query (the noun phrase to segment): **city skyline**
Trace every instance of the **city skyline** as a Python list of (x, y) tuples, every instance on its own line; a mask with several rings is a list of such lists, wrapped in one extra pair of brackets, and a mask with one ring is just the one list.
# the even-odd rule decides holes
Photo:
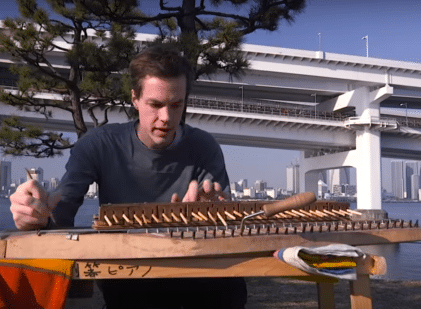
[[(231, 146), (221, 145), (226, 161), (227, 171), (230, 179), (239, 179), (243, 178), (252, 179), (265, 179), (270, 187), (287, 187), (286, 168), (298, 160), (299, 156), (299, 151), (284, 151), (283, 156), (283, 162), (278, 166), (274, 165), (269, 178), (267, 173), (262, 171), (270, 160), (279, 161), (278, 154), (279, 150), (273, 149), (261, 153), (258, 148), (254, 148), (244, 153), (237, 151), (235, 146)], [(65, 172), (65, 167), (69, 154), (65, 154), (59, 158), (49, 159), (36, 159), (24, 157), (18, 157), (6, 156), (1, 159), (8, 160), (20, 168), (12, 170), (12, 180), (26, 177), (26, 168), (40, 167), (43, 168), (47, 179), (58, 177), (59, 179)], [(388, 192), (392, 192), (392, 186), (391, 182), (392, 176), (390, 167), (392, 159), (382, 159), (382, 185)], [(351, 183), (355, 183), (355, 169), (351, 167)], [(249, 164), (249, 160), (256, 162), (252, 165)], [(227, 153), (230, 157), (227, 159)]]
[[(419, 200), (421, 194), (419, 193), (420, 187), (421, 161), (407, 160), (393, 160), (389, 163), (392, 176), (392, 189), (386, 192), (388, 197), (395, 197), (398, 199), (404, 199)], [(299, 161), (296, 160), (286, 167), (286, 186), (273, 186), (267, 183), (264, 178), (256, 179), (250, 182), (248, 178), (242, 178), (235, 180), (231, 179), (230, 186), (231, 192), (245, 192), (245, 190), (259, 192), (271, 190), (270, 196), (276, 198), (277, 193), (287, 195), (300, 193), (299, 186)], [(13, 168), (12, 162), (4, 159), (0, 161), (0, 192), (3, 194), (13, 193), (17, 186), (30, 178), (39, 181), (48, 189), (54, 189), (58, 184), (62, 175), (56, 175), (52, 177), (44, 177), (44, 170), (40, 167), (31, 167), (22, 169), (26, 176), (18, 177), (12, 177), (11, 175), (16, 173)], [(324, 198), (324, 193), (334, 196), (355, 196), (356, 184), (353, 180), (353, 168), (345, 167), (340, 168), (331, 169), (320, 172), (318, 183), (319, 197)], [(90, 196), (95, 195), (96, 191), (90, 187)], [(11, 190), (5, 190), (6, 187)]]
[(392, 194), (398, 198), (418, 200), (420, 195), (419, 196), (420, 182), (420, 170), (421, 166), (419, 161), (409, 160), (394, 160), (391, 162), (392, 178)]

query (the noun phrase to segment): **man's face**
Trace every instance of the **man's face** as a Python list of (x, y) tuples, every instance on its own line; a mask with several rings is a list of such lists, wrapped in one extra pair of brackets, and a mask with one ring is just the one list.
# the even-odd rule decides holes
[(174, 139), (176, 130), (180, 123), (185, 103), (186, 89), (186, 76), (164, 79), (151, 76), (146, 76), (143, 81), (143, 90), (140, 97), (136, 98), (132, 89), (132, 101), (139, 114), (139, 125), (137, 134), (142, 143), (149, 148), (154, 149), (163, 149), (169, 146)]

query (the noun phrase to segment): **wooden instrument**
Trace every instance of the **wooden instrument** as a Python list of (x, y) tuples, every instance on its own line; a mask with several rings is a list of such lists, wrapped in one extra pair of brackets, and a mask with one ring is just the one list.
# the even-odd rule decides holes
[[(281, 201), (262, 201), (226, 202), (126, 204), (101, 205), (98, 216), (94, 219), (93, 228), (79, 228), (52, 230), (0, 232), (0, 257), (7, 259), (70, 259), (75, 261), (73, 278), (80, 279), (216, 277), (257, 276), (287, 276), (317, 282), (319, 294), (319, 307), (332, 307), (334, 279), (322, 276), (310, 275), (274, 258), (271, 254), (280, 249), (295, 246), (320, 246), (336, 243), (343, 243), (356, 246), (405, 242), (421, 240), (421, 230), (416, 222), (391, 219), (367, 221), (356, 221), (351, 217), (360, 213), (349, 209), (349, 204), (325, 201), (314, 201), (314, 194), (305, 194)], [(351, 283), (351, 298), (352, 308), (371, 308), (368, 275), (373, 274), (385, 274), (386, 263), (383, 257), (367, 256), (357, 263), (358, 280)]]
[(326, 221), (349, 220), (350, 216), (359, 213), (349, 209), (349, 203), (317, 201), (313, 192), (306, 192), (278, 201), (232, 201), (177, 203), (155, 203), (133, 204), (115, 204), (101, 205), (99, 215), (94, 221), (93, 228), (98, 230), (107, 229), (115, 229), (151, 227), (216, 226), (220, 225), (225, 227), (237, 225), (241, 222), (240, 231), (244, 230), (245, 221), (251, 223), (264, 222), (291, 222), (314, 221)]
[(296, 245), (309, 246), (319, 246), (334, 243), (343, 243), (351, 245), (368, 245), (415, 241), (421, 240), (421, 231), (418, 227), (418, 223), (396, 219), (372, 220), (353, 220), (353, 215), (359, 213), (349, 208), (349, 204), (325, 201), (314, 201), (314, 194), (305, 194), (281, 201), (247, 201), (179, 203), (114, 204), (101, 206), (92, 228), (86, 228), (13, 232), (0, 232), (0, 256), (7, 258), (54, 258), (77, 259), (128, 259), (167, 258), (238, 255), (269, 256), (276, 250)]

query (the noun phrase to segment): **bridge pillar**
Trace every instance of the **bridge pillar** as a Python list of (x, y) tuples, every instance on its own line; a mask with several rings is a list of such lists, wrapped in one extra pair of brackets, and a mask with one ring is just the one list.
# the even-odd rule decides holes
[(357, 209), (370, 209), (377, 210), (381, 209), (381, 169), (380, 136), (380, 131), (371, 131), (367, 128), (363, 131), (356, 131), (356, 153), (357, 185)]
[(355, 165), (357, 172), (357, 209), (381, 210), (381, 131), (383, 127), (374, 125), (378, 119), (381, 124), (380, 117), (380, 102), (389, 97), (393, 92), (393, 88), (386, 84), (385, 86), (371, 92), (368, 87), (362, 87), (360, 91), (364, 94), (361, 101), (356, 110), (358, 115), (360, 115), (360, 123), (349, 127), (355, 129), (356, 135)]

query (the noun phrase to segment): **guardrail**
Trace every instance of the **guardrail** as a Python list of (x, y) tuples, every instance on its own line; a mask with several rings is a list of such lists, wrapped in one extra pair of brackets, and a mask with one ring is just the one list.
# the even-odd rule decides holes
[[(246, 113), (274, 115), (294, 117), (318, 119), (336, 121), (345, 121), (351, 119), (356, 119), (357, 117), (335, 112), (324, 112), (311, 109), (307, 109), (291, 108), (279, 105), (256, 101), (245, 101), (243, 102), (235, 100), (219, 100), (210, 98), (194, 97), (190, 97), (188, 101), (188, 106), (192, 107), (240, 112)], [(403, 126), (415, 128), (421, 128), (421, 118), (414, 118), (397, 116), (393, 118), (387, 116), (378, 118), (387, 124), (392, 125), (398, 124), (399, 126)]]
[(349, 117), (349, 115), (344, 115), (340, 113), (328, 112), (319, 112), (315, 110), (305, 109), (290, 108), (274, 104), (245, 101), (244, 102), (212, 99), (206, 98), (190, 97), (188, 101), (188, 106), (191, 107), (219, 110), (232, 111), (246, 113), (272, 115), (306, 118), (318, 119), (336, 121), (343, 121)]
[(396, 116), (395, 118), (401, 127), (402, 126), (414, 128), (421, 128), (421, 119), (417, 118), (404, 117), (400, 116)]

